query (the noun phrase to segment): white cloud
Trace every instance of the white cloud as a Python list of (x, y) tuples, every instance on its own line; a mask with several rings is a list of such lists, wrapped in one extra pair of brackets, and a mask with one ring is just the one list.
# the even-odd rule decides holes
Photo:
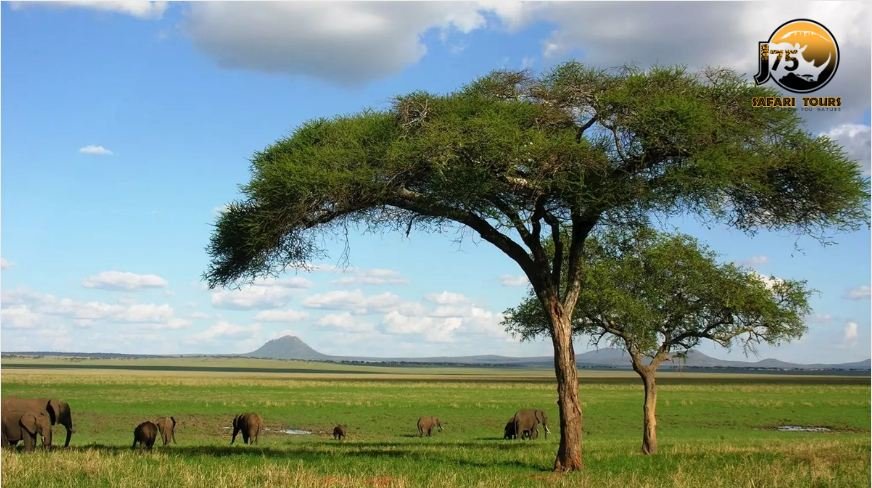
[(90, 9), (105, 12), (116, 13), (128, 15), (142, 19), (157, 19), (162, 16), (167, 7), (167, 1), (121, 0), (62, 0), (64, 1), (39, 2), (13, 2), (13, 8), (21, 8), (25, 6), (42, 6), (58, 8), (77, 8)]
[(371, 269), (353, 269), (348, 271), (348, 276), (343, 276), (332, 283), (343, 285), (378, 285), (401, 284), (407, 284), (408, 280), (395, 270), (378, 268)]
[(374, 331), (374, 327), (370, 324), (362, 321), (358, 318), (353, 316), (348, 312), (343, 312), (341, 313), (325, 315), (318, 320), (318, 324), (323, 326), (337, 329), (348, 332), (370, 332)]
[(287, 309), (289, 310), (268, 310), (260, 312), (255, 315), (255, 320), (270, 322), (296, 322), (308, 318), (308, 313), (301, 311)]
[(857, 343), (858, 335), (858, 330), (859, 328), (856, 322), (851, 321), (846, 323), (843, 332), (842, 343), (846, 346), (851, 347)]
[(461, 294), (440, 294), (428, 295), (428, 301), (435, 297), (443, 303), (427, 311), (423, 306), (411, 307), (398, 307), (385, 314), (383, 321), (386, 332), (394, 334), (418, 334), (427, 342), (456, 342), (460, 340), (467, 342), (495, 338), (507, 341), (513, 340), (510, 334), (506, 333), (501, 324), (502, 315), (472, 304)]
[(113, 152), (101, 145), (87, 145), (79, 149), (79, 153), (90, 155), (94, 155), (103, 156), (113, 155)]
[[(433, 28), (447, 32), (469, 33), (486, 25), (483, 8), (472, 3), (432, 2), (398, 3), (386, 2), (267, 2), (252, 4), (233, 2), (198, 2), (190, 5), (187, 27), (194, 44), (224, 67), (247, 69), (275, 73), (312, 76), (349, 84), (380, 78), (397, 72), (421, 59), (428, 50), (422, 41), (422, 35)], [(503, 9), (508, 17), (512, 9)]]
[(35, 327), (41, 323), (44, 323), (44, 319), (40, 314), (33, 312), (27, 305), (17, 305), (9, 307), (3, 306), (0, 310), (0, 322), (4, 328), (21, 329), (27, 329)]
[(259, 333), (261, 329), (260, 324), (244, 325), (238, 325), (225, 321), (221, 321), (204, 330), (190, 335), (188, 339), (189, 342), (210, 342), (218, 340), (239, 339), (246, 339)]
[(469, 302), (469, 299), (462, 294), (445, 291), (441, 291), (443, 292), (430, 294), (425, 297), (426, 300), (441, 305), (452, 305), (461, 304)]
[(456, 317), (444, 318), (440, 319), (431, 317), (412, 317), (406, 316), (396, 311), (391, 311), (384, 316), (384, 323), (388, 332), (396, 334), (421, 334), (427, 342), (454, 342), (453, 332), (459, 328), (463, 323), (462, 319)]
[(4, 258), (0, 257), (0, 269), (7, 269), (13, 266), (15, 264), (11, 262), (10, 262)]
[(158, 329), (177, 329), (187, 327), (190, 322), (175, 316), (174, 309), (168, 304), (156, 304), (121, 301), (117, 303), (110, 303), (95, 301), (83, 301), (23, 290), (2, 293), (3, 310), (12, 310), (11, 320), (19, 326), (24, 326), (30, 321), (43, 320), (43, 316), (58, 317), (72, 321), (77, 326), (89, 326), (96, 323), (113, 324), (117, 323), (136, 324), (143, 328)]
[(872, 165), (872, 149), (869, 148), (872, 143), (872, 137), (870, 137), (870, 126), (858, 124), (847, 123), (839, 125), (828, 131), (822, 134), (838, 142), (845, 150), (848, 156), (855, 161), (862, 170), (864, 175), (869, 176), (872, 172), (869, 167)]
[(129, 272), (111, 271), (106, 271), (87, 278), (83, 280), (82, 285), (87, 288), (99, 288), (99, 289), (128, 291), (137, 290), (148, 288), (165, 288), (168, 282), (162, 277), (152, 274), (138, 274)]
[(500, 277), (500, 281), (503, 286), (508, 287), (520, 287), (529, 285), (529, 281), (525, 274), (519, 275), (504, 275)]
[(365, 314), (384, 310), (400, 304), (400, 299), (397, 295), (387, 292), (375, 295), (366, 296), (361, 290), (346, 291), (342, 290), (337, 290), (309, 296), (302, 301), (303, 306), (310, 308), (334, 310), (348, 310), (358, 314)]
[(845, 296), (845, 298), (852, 300), (869, 300), (872, 295), (872, 288), (866, 284), (865, 286), (861, 286), (848, 290)]
[(274, 279), (276, 278), (261, 279), (237, 289), (220, 289), (212, 292), (211, 301), (214, 307), (244, 310), (251, 309), (277, 308), (285, 305), (290, 300), (294, 289), (308, 288), (312, 282), (301, 277), (289, 277), (291, 278)]

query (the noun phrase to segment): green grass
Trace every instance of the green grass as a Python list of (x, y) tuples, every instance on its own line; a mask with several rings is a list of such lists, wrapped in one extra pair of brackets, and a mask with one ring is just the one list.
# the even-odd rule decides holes
[[(549, 371), (478, 368), (388, 368), (228, 359), (209, 361), (210, 371), (42, 369), (33, 361), (28, 369), (9, 369), (3, 360), (2, 395), (58, 397), (70, 402), (76, 427), (71, 449), (32, 453), (3, 452), (2, 486), (354, 486), (589, 486), (593, 487), (672, 486), (867, 486), (870, 474), (870, 390), (868, 377), (678, 374), (664, 374), (658, 390), (658, 434), (661, 453), (647, 457), (640, 454), (642, 390), (638, 380), (626, 372), (582, 372), (581, 394), (584, 411), (584, 472), (563, 476), (549, 472), (557, 446), (558, 435), (532, 442), (502, 441), (502, 426), (515, 410), (525, 407), (545, 408), (556, 434), (556, 392)], [(180, 444), (146, 453), (131, 452), (132, 430), (139, 422), (169, 414), (179, 419), (176, 436)], [(314, 435), (296, 437), (266, 431), (259, 446), (229, 445), (231, 417), (246, 410), (261, 413), (269, 429), (293, 428), (311, 430)], [(415, 422), (420, 415), (437, 415), (445, 422), (446, 431), (422, 440), (415, 435)], [(773, 428), (783, 424), (826, 426), (835, 430), (829, 433), (782, 433)], [(333, 442), (328, 434), (336, 423), (349, 424), (348, 441)], [(202, 365), (199, 359), (177, 359), (164, 367)], [(309, 372), (262, 373), (250, 368), (304, 369)], [(137, 360), (130, 365), (155, 367), (160, 360)], [(55, 439), (63, 441), (63, 428), (55, 427)]]

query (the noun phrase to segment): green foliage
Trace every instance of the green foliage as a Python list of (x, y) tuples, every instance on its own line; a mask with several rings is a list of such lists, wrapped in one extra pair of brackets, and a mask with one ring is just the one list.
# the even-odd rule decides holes
[[(542, 261), (541, 243), (565, 230), (582, 241), (587, 231), (605, 219), (627, 223), (643, 220), (648, 212), (707, 214), (748, 232), (760, 227), (820, 233), (825, 228), (850, 229), (862, 225), (867, 215), (867, 182), (836, 143), (807, 134), (794, 112), (752, 109), (751, 97), (773, 95), (773, 90), (753, 85), (728, 70), (710, 70), (697, 75), (676, 67), (603, 71), (568, 62), (537, 78), (525, 72), (495, 72), (449, 95), (416, 92), (397, 98), (389, 109), (309, 122), (253, 157), (251, 181), (242, 188), (244, 199), (230, 205), (217, 221), (208, 251), (213, 260), (205, 277), (211, 286), (226, 285), (293, 266), (303, 266), (320, 253), (315, 237), (356, 224), (372, 230), (440, 230), (445, 223), (467, 225), (520, 264), (536, 287), (544, 287), (551, 263)], [(570, 266), (554, 273), (576, 274), (570, 258)], [(545, 232), (540, 231), (542, 220), (549, 223)], [(579, 246), (566, 250), (577, 255)]]
[[(682, 354), (707, 339), (725, 347), (738, 343), (749, 349), (762, 342), (774, 344), (800, 337), (805, 332), (804, 317), (811, 311), (808, 302), (809, 291), (803, 281), (768, 278), (730, 263), (718, 265), (715, 253), (688, 236), (659, 233), (647, 226), (621, 232), (613, 230), (589, 237), (584, 253), (581, 294), (573, 315), (573, 333), (590, 335), (595, 343), (604, 338), (636, 355), (654, 357), (658, 352)], [(521, 304), (506, 311), (504, 322), (507, 330), (527, 339), (547, 333), (550, 323), (532, 291)]]

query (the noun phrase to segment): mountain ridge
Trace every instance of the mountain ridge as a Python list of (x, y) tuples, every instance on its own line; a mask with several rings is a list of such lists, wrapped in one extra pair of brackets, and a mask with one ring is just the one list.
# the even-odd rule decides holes
[[(432, 364), (497, 365), (518, 366), (553, 365), (553, 356), (525, 357), (513, 357), (496, 355), (446, 356), (418, 357), (387, 357), (337, 356), (320, 353), (296, 336), (286, 335), (267, 342), (257, 350), (239, 355), (245, 357), (271, 359), (328, 361), (343, 362)], [(752, 361), (723, 360), (711, 357), (697, 351), (689, 351), (685, 358), (667, 361), (660, 366), (664, 370), (688, 368), (729, 368), (791, 370), (871, 370), (872, 360), (832, 364), (817, 363), (813, 364), (792, 363), (770, 358)], [(615, 348), (604, 348), (576, 354), (576, 361), (579, 367), (602, 367), (627, 369), (631, 368), (629, 358), (625, 351)]]

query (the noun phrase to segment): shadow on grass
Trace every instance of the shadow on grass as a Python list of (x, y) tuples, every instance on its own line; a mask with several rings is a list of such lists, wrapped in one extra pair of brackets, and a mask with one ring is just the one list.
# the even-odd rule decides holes
[[(313, 462), (334, 460), (338, 457), (371, 458), (400, 458), (420, 460), (429, 464), (464, 465), (479, 467), (489, 467), (500, 466), (518, 469), (549, 471), (544, 466), (523, 462), (518, 460), (496, 461), (477, 461), (457, 458), (451, 455), (451, 448), (464, 447), (520, 450), (532, 445), (531, 443), (508, 443), (491, 445), (474, 442), (420, 444), (398, 443), (369, 443), (338, 442), (337, 443), (306, 445), (291, 445), (282, 448), (251, 446), (216, 446), (212, 445), (155, 447), (151, 450), (132, 449), (128, 446), (107, 445), (97, 444), (58, 449), (72, 452), (91, 453), (95, 451), (109, 455), (117, 455), (127, 453), (135, 453), (147, 456), (152, 453), (180, 457), (198, 457), (202, 456), (223, 457), (290, 459)], [(444, 454), (438, 451), (433, 452), (432, 447), (443, 447), (447, 449)]]

